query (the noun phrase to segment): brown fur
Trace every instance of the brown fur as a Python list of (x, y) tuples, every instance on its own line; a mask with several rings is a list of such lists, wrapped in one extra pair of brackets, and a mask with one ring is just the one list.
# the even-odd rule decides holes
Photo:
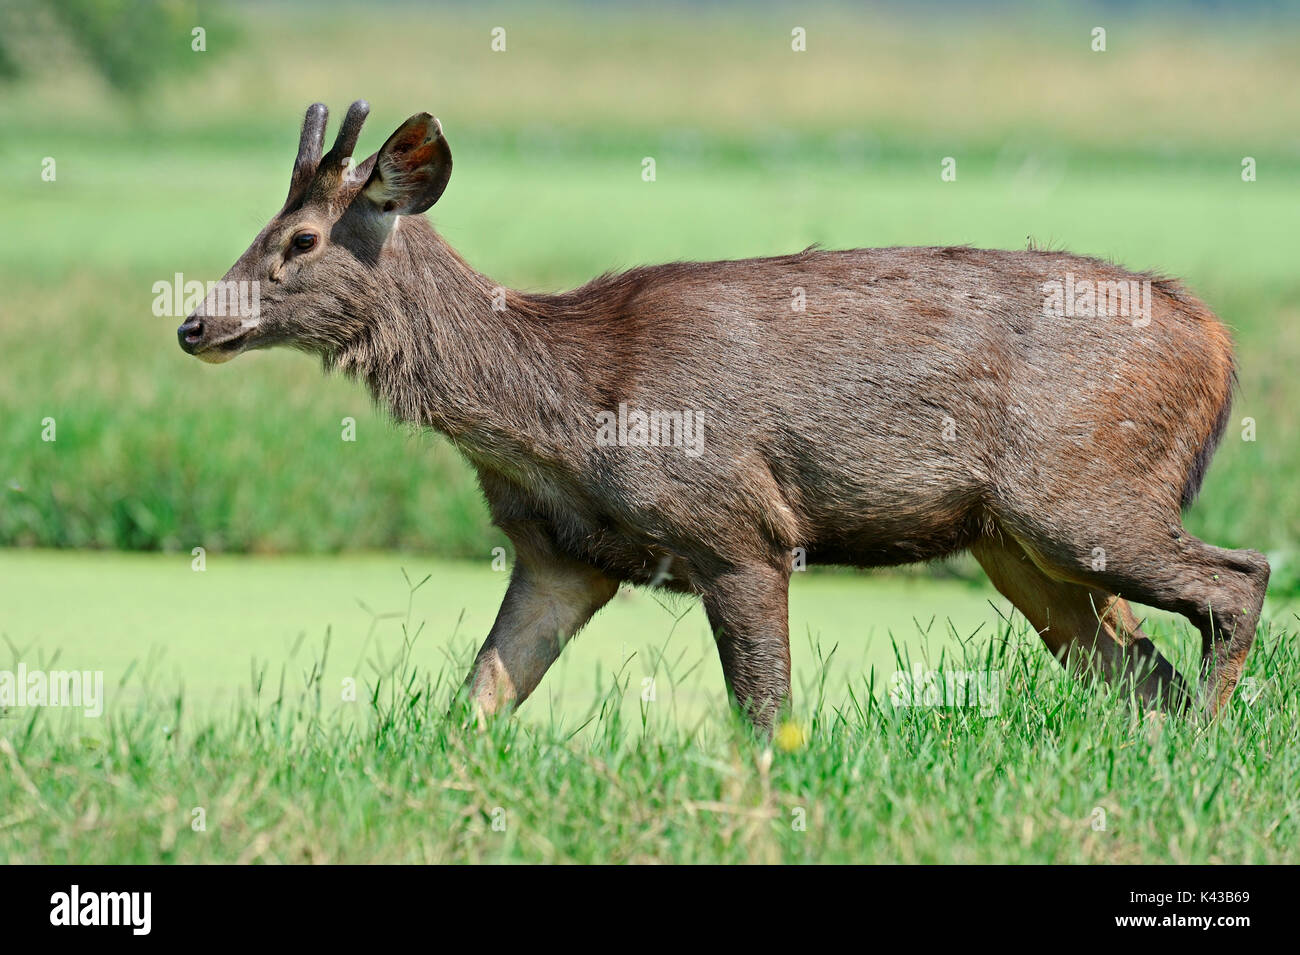
[[(451, 168), (437, 120), (420, 113), (363, 165), (367, 184), (340, 184), (326, 196), (296, 173), (290, 199), (226, 277), (264, 281), (261, 324), (248, 334), (215, 317), (196, 315), (182, 327), (182, 346), (204, 358), (283, 343), (318, 354), (326, 367), (362, 380), (393, 417), (444, 432), (476, 468), (494, 519), (518, 548), (515, 577), (467, 686), (482, 711), (524, 699), (565, 642), (623, 581), (700, 594), (715, 631), (730, 692), (758, 724), (768, 727), (789, 694), (786, 594), (793, 550), (803, 548), (809, 561), (867, 567), (935, 559), (972, 546), (1000, 590), (1028, 617), (1062, 661), (1080, 660), (1110, 679), (1133, 678), (1144, 701), (1182, 701), (1184, 683), (1137, 628), (1125, 598), (1186, 614), (1204, 633), (1206, 707), (1218, 713), (1231, 693), (1254, 634), (1269, 570), (1261, 555), (1213, 548), (1188, 536), (1179, 523), (1227, 421), (1234, 372), (1229, 334), (1207, 309), (1173, 281), (1058, 251), (991, 251), (964, 247), (819, 250), (772, 258), (634, 268), (555, 296), (505, 291), (466, 264), (419, 214), (436, 200)], [(1044, 317), (1044, 285), (1068, 272), (1088, 280), (1151, 281), (1151, 322), (1143, 328), (1119, 317)], [(688, 410), (704, 418), (704, 448), (601, 446), (596, 417), (623, 404), (641, 410)], [(318, 230), (323, 241), (308, 254), (292, 253), (289, 239), (304, 228)], [(320, 155), (310, 111), (303, 148)], [(805, 310), (791, 308), (802, 288)]]

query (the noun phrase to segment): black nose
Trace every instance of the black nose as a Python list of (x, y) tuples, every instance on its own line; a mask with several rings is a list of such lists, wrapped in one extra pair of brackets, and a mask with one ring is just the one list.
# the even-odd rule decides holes
[(203, 319), (191, 317), (177, 329), (177, 333), (180, 346), (185, 352), (192, 354), (195, 346), (202, 340), (204, 332)]

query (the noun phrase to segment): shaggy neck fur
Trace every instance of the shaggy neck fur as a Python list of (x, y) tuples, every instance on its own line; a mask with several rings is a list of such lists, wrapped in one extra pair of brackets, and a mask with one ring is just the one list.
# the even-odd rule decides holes
[(366, 383), (375, 399), (401, 421), (432, 427), (446, 434), (475, 463), (512, 473), (562, 458), (586, 422), (594, 435), (595, 410), (572, 345), (564, 340), (565, 310), (544, 296), (526, 296), (503, 288), (472, 268), (425, 223), (405, 219), (382, 253), (396, 257), (383, 270), (397, 279), (377, 288), (364, 331), (351, 343), (325, 356), (326, 364)]

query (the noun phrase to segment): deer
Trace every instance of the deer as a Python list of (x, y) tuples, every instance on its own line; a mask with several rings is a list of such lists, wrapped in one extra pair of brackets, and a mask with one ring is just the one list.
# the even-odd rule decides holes
[[(206, 362), (223, 362), (252, 350), (283, 345), (314, 355), (326, 370), (360, 381), (395, 420), (445, 435), (476, 472), (492, 521), (512, 543), (515, 557), (504, 598), (460, 693), (481, 720), (512, 711), (529, 697), (568, 641), (627, 583), (702, 599), (732, 705), (756, 731), (769, 733), (789, 713), (791, 677), (787, 600), (795, 553), (808, 563), (870, 568), (934, 561), (968, 551), (1068, 671), (1122, 688), (1138, 705), (1213, 719), (1225, 711), (1255, 638), (1271, 568), (1261, 552), (1213, 547), (1186, 532), (1182, 521), (1228, 423), (1237, 374), (1230, 332), (1180, 281), (1057, 250), (983, 250), (966, 246), (803, 251), (778, 257), (643, 266), (605, 274), (570, 292), (538, 293), (507, 289), (468, 265), (424, 216), (449, 183), (453, 160), (441, 123), (426, 111), (411, 116), (363, 163), (351, 158), (370, 106), (353, 102), (325, 156), (326, 106), (307, 109), (286, 201), (223, 279), (261, 285), (256, 317), (231, 316), (201, 304), (176, 331), (183, 351)], [(1200, 632), (1202, 648), (1198, 691), (1156, 649), (1131, 603), (1181, 614)], [(1094, 290), (1144, 289), (1142, 317), (1131, 321), (1077, 305)], [(686, 414), (701, 441), (679, 441)]]

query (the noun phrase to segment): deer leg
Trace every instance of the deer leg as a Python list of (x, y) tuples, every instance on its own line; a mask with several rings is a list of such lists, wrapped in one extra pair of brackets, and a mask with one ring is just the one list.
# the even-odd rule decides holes
[(789, 702), (791, 669), (788, 636), (788, 571), (770, 566), (755, 565), (732, 569), (714, 578), (704, 590), (704, 605), (717, 643), (723, 671), (731, 701), (759, 731), (770, 734), (777, 715)]
[(1198, 612), (1194, 619), (1202, 635), (1202, 666), (1201, 707), (1208, 716), (1218, 716), (1226, 706), (1241, 677), (1246, 659), (1253, 644), (1270, 574), (1270, 567), (1264, 555), (1252, 550), (1227, 550), (1198, 543), (1217, 562), (1218, 572), (1212, 575), (1213, 582), (1198, 605)]
[(972, 546), (973, 553), (999, 592), (1012, 602), (1038, 632), (1053, 655), (1067, 668), (1096, 674), (1111, 683), (1132, 679), (1137, 697), (1145, 706), (1180, 709), (1190, 701), (1184, 680), (1140, 628), (1127, 602), (1103, 590), (1052, 578), (1035, 564), (1025, 550), (1009, 536), (984, 537)]
[(618, 583), (593, 567), (560, 557), (545, 548), (521, 547), (503, 603), (466, 681), (470, 703), (479, 718), (522, 703), (533, 692), (566, 643), (616, 594)]
[[(1240, 677), (1244, 663), (1253, 642), (1269, 578), (1269, 564), (1262, 554), (1249, 550), (1228, 550), (1209, 545), (1190, 535), (1171, 516), (1135, 514), (1118, 531), (1051, 536), (1039, 527), (1036, 536), (1016, 532), (1017, 539), (1040, 567), (1049, 567), (1062, 577), (1187, 617), (1202, 635), (1200, 707), (1206, 716), (1215, 717), (1223, 711)], [(1104, 553), (1103, 561), (1093, 561), (1090, 554)]]

